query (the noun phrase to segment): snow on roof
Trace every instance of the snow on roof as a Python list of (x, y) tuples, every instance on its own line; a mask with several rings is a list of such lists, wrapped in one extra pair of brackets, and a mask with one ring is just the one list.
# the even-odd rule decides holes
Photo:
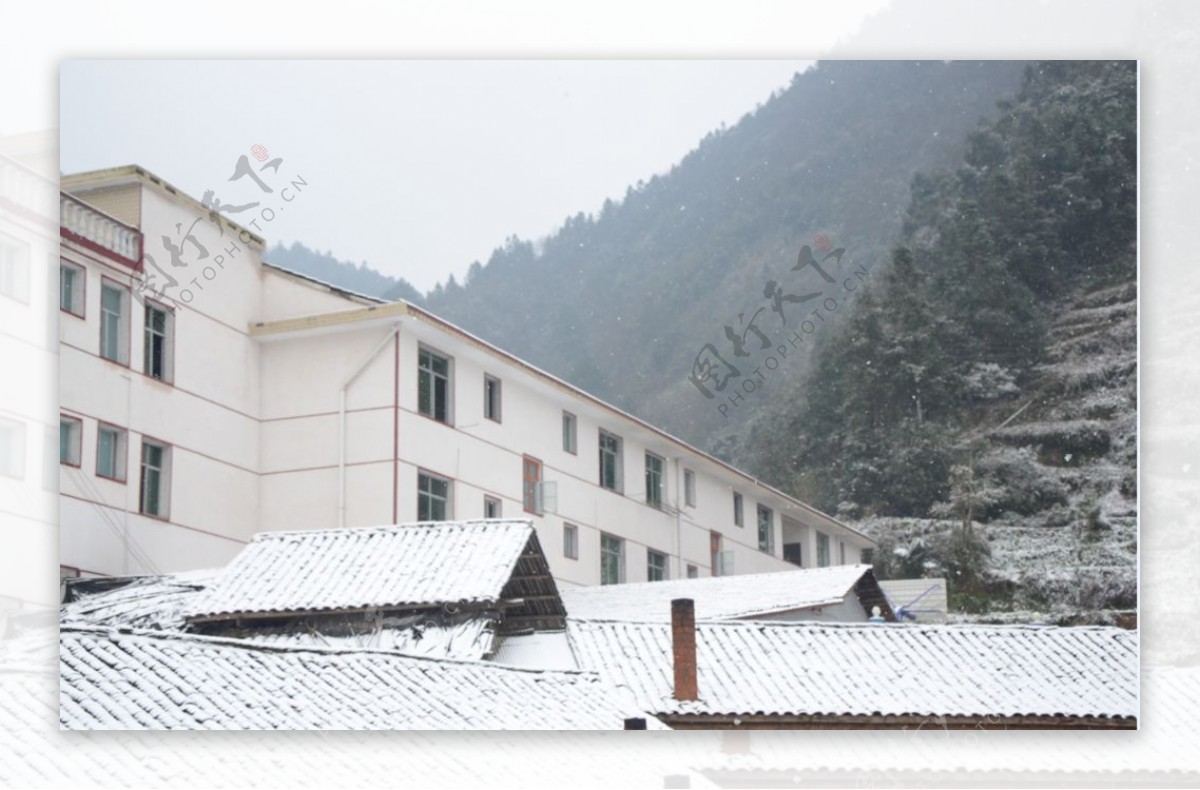
[(569, 618), (649, 621), (670, 619), (671, 599), (692, 598), (697, 620), (737, 619), (778, 612), (819, 607), (841, 603), (865, 574), (871, 571), (871, 565), (850, 565), (767, 573), (586, 587), (564, 588), (561, 593)]
[(75, 599), (63, 604), (60, 610), (60, 623), (64, 625), (98, 625), (169, 630), (181, 630), (185, 625), (185, 611), (204, 586), (218, 571), (132, 578), (124, 585), (93, 592), (73, 592)]
[[(183, 634), (66, 627), (60, 633), (60, 724), (65, 729), (194, 729), (279, 730), (340, 729), (365, 730), (422, 729), (622, 729), (625, 717), (643, 717), (629, 697), (594, 673), (530, 671), (477, 662), (435, 661), (386, 652), (270, 647), (241, 641)], [(662, 727), (651, 717), (647, 726)]]
[(698, 701), (674, 701), (670, 624), (572, 620), (568, 624), (568, 636), (581, 668), (603, 673), (613, 684), (631, 687), (642, 707), (656, 712), (705, 714), (890, 715), (970, 716), (975, 715), (1136, 716), (1138, 712), (1138, 633), (1114, 628), (1001, 627), (735, 622), (697, 624)]
[[(58, 637), (52, 628), (15, 639), (0, 640), (0, 785), (7, 787), (142, 786), (174, 785), (189, 777), (212, 787), (385, 785), (403, 777), (405, 785), (446, 787), (530, 785), (530, 757), (538, 757), (538, 782), (552, 787), (579, 784), (579, 776), (595, 777), (606, 786), (661, 786), (664, 773), (692, 775), (692, 786), (709, 786), (716, 771), (729, 787), (734, 778), (746, 785), (826, 786), (838, 778), (876, 786), (882, 777), (906, 784), (999, 783), (1046, 786), (1078, 779), (1073, 772), (1094, 784), (1195, 785), (1200, 774), (1194, 755), (1197, 712), (1200, 708), (1200, 667), (1143, 665), (1143, 687), (1147, 708), (1135, 736), (1106, 736), (1090, 732), (1010, 732), (1004, 737), (980, 737), (974, 730), (941, 730), (924, 738), (877, 730), (832, 730), (819, 733), (819, 749), (797, 749), (795, 739), (768, 732), (694, 733), (695, 737), (673, 738), (666, 758), (662, 739), (631, 736), (600, 742), (590, 733), (505, 731), (448, 738), (438, 732), (412, 732), (380, 742), (374, 738), (329, 736), (318, 732), (276, 732), (268, 734), (164, 739), (158, 732), (59, 731)], [(30, 667), (22, 657), (37, 652), (17, 643), (31, 639), (48, 646), (46, 657)], [(6, 657), (18, 655), (16, 667)]]
[(429, 617), (423, 612), (412, 616), (389, 618), (384, 622), (358, 630), (354, 628), (334, 632), (304, 627), (261, 628), (253, 627), (224, 631), (214, 635), (276, 646), (386, 650), (411, 656), (435, 659), (483, 660), (494, 652), (496, 619), (488, 614), (474, 614), (466, 616)]
[[(481, 661), (494, 651), (497, 615), (489, 613), (448, 614), (440, 610), (408, 612), (342, 627), (317, 629), (304, 619), (270, 627), (223, 628), (217, 635), (245, 640), (265, 645), (329, 647), (390, 650), (413, 656)], [(151, 576), (120, 580), (123, 585), (92, 592), (75, 592), (77, 599), (61, 605), (59, 615), (59, 625), (186, 632), (191, 630), (184, 613), (216, 572), (209, 571), (202, 575), (192, 572), (166, 576)]]
[(534, 532), (529, 520), (493, 520), (404, 524), (375, 527), (259, 533), (190, 605), (189, 620), (216, 619), (238, 614), (311, 612), (476, 603), (496, 603)]
[(568, 670), (578, 668), (565, 631), (555, 631), (505, 636), (502, 640), (492, 660), (497, 664), (534, 669)]

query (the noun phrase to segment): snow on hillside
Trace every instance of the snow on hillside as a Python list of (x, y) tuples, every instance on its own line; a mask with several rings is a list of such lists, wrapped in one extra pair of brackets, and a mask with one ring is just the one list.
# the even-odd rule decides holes
[[(960, 601), (957, 619), (992, 622), (1116, 623), (1137, 608), (1137, 294), (1135, 282), (1074, 295), (1059, 308), (1037, 381), (1026, 385), (993, 414), (1015, 413), (1019, 405), (1029, 404), (1014, 420), (986, 433), (987, 446), (977, 461), (977, 469), (1000, 491), (998, 511), (980, 514), (974, 529), (991, 550), (985, 573), (987, 601)], [(928, 548), (957, 525), (947, 520), (875, 517), (856, 525), (882, 540), (898, 565)], [(945, 570), (927, 562), (926, 572), (933, 576)], [(955, 608), (954, 579), (950, 578), (951, 608)]]

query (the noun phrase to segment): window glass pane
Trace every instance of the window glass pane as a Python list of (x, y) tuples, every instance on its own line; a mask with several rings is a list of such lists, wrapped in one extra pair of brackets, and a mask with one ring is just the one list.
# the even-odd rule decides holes
[(102, 428), (98, 431), (97, 475), (113, 478), (117, 477), (117, 454), (118, 436), (117, 432), (110, 429)]
[(121, 294), (119, 290), (106, 285), (102, 291), (102, 308), (113, 313), (119, 313), (121, 310)]
[(79, 272), (72, 267), (66, 266), (60, 266), (60, 308), (66, 310), (74, 312), (78, 312), (76, 305), (76, 290), (78, 286), (79, 278)]
[(485, 376), (484, 383), (484, 416), (489, 419), (500, 421), (501, 417), (501, 384), (500, 380), (489, 376)]
[(663, 553), (652, 551), (648, 551), (648, 560), (647, 577), (649, 581), (662, 581), (668, 579), (667, 562), (667, 556)]
[(646, 497), (649, 504), (660, 506), (662, 502), (663, 459), (648, 453), (645, 457)]
[(733, 496), (734, 514), (734, 522), (736, 526), (744, 526), (743, 509), (743, 503), (742, 496), (735, 492)]
[(159, 446), (151, 444), (144, 444), (144, 462), (156, 468), (161, 468), (163, 449)]
[(102, 326), (102, 354), (105, 358), (116, 361), (119, 359), (118, 328), (115, 321), (110, 317), (106, 317)]
[(432, 396), (432, 381), (431, 374), (424, 369), (419, 370), (419, 392), (418, 407), (421, 414), (428, 416), (432, 416), (431, 404)]
[(418, 474), (418, 521), (439, 521), (446, 520), (449, 515), (449, 496), (450, 482), (446, 479), (424, 474)]
[(418, 394), (418, 409), (420, 413), (443, 422), (448, 422), (448, 392), (449, 360), (422, 348), (419, 352)]
[(146, 513), (155, 514), (159, 513), (159, 487), (160, 483), (159, 472), (157, 469), (147, 467), (143, 483), (144, 489), (144, 501), (143, 508)]
[(101, 355), (108, 359), (119, 362), (123, 361), (121, 346), (122, 307), (123, 299), (121, 290), (106, 285), (102, 287), (101, 332)]
[(146, 304), (143, 370), (146, 374), (159, 379), (165, 379), (167, 374), (166, 366), (167, 342), (167, 327), (168, 317), (167, 312)]
[(576, 426), (576, 419), (574, 415), (564, 412), (562, 417), (563, 441), (563, 451), (571, 453), (577, 453)]
[(142, 512), (153, 515), (163, 515), (165, 511), (164, 504), (164, 485), (163, 464), (165, 456), (165, 449), (161, 446), (149, 443), (143, 443), (142, 448), (141, 489)]
[(523, 462), (523, 504), (525, 511), (539, 515), (542, 511), (539, 484), (541, 480), (541, 463), (535, 459), (525, 458)]
[(608, 535), (601, 535), (601, 584), (617, 584), (623, 582), (623, 561), (622, 540)]
[(65, 463), (73, 465), (80, 465), (82, 427), (80, 422), (70, 419), (61, 419), (59, 436), (60, 442), (60, 463)]
[(570, 524), (564, 524), (564, 537), (563, 541), (564, 547), (564, 556), (571, 559), (578, 559), (578, 535), (577, 526)]
[(760, 505), (758, 507), (758, 541), (760, 550), (767, 551), (773, 551), (773, 534), (772, 513), (770, 509)]
[(418, 504), (417, 517), (418, 521), (426, 521), (430, 520), (430, 501), (428, 489), (427, 478), (421, 474), (418, 479)]
[(600, 437), (600, 484), (604, 487), (616, 491), (620, 486), (619, 466), (620, 452), (620, 440), (616, 436), (601, 432)]
[(433, 417), (440, 421), (446, 421), (447, 415), (447, 379), (435, 375), (434, 379), (433, 400)]

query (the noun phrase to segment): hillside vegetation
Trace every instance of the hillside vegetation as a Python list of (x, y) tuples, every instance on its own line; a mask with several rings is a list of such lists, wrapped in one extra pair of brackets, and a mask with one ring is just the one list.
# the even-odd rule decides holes
[(1027, 70), (1021, 89), (996, 118), (970, 135), (963, 165), (951, 172), (917, 177), (900, 246), (858, 300), (851, 316), (828, 334), (798, 397), (761, 416), (742, 446), (746, 458), (776, 482), (849, 519), (860, 518), (887, 546), (882, 572), (949, 574), (958, 605), (973, 609), (1123, 609), (1135, 604), (1136, 394), (1136, 71), (1134, 63), (1042, 63)]
[(337, 259), (331, 252), (319, 252), (311, 249), (299, 242), (294, 242), (289, 246), (277, 243), (263, 256), (267, 262), (359, 294), (392, 300), (402, 299), (416, 303), (423, 301), (423, 297), (407, 280), (384, 275), (367, 265), (365, 261), (358, 264)]

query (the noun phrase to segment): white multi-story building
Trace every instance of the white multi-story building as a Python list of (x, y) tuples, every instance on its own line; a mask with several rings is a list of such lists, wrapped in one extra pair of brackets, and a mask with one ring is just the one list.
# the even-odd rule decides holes
[[(353, 294), (263, 263), (264, 239), (138, 167), (124, 167), (64, 177), (61, 222), (61, 562), (66, 573), (121, 574), (176, 571), (224, 564), (256, 531), (384, 524), (455, 518), (530, 517), (559, 583), (595, 584), (859, 563), (870, 538), (701, 451), (406, 302), (389, 303)], [(275, 211), (304, 196), (302, 178), (270, 191)], [(262, 229), (273, 207), (263, 205), (246, 225)]]

